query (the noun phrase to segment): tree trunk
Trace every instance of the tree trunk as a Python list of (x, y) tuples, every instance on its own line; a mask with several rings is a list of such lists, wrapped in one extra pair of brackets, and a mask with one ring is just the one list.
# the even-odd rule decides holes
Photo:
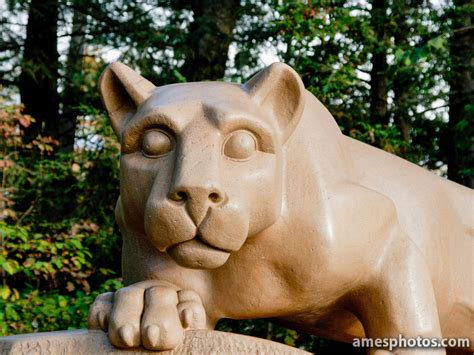
[(386, 0), (372, 0), (371, 23), (375, 38), (373, 49), (372, 58), (370, 101), (370, 119), (373, 124), (379, 123), (384, 124), (388, 123), (388, 118), (387, 114), (388, 108), (387, 98), (388, 94), (388, 83), (387, 72), (388, 68), (387, 59), (387, 44), (386, 25), (387, 17), (386, 13), (387, 7)]
[(472, 0), (454, 0), (455, 10), (452, 17), (453, 31), (450, 41), (451, 72), (447, 75), (450, 87), (449, 102), (449, 122), (447, 132), (446, 146), (448, 171), (448, 178), (472, 188), (474, 187), (474, 143), (473, 139), (474, 129), (473, 109), (474, 95), (474, 80), (472, 73), (474, 62), (474, 39), (473, 20), (468, 8), (472, 5)]
[(63, 96), (63, 108), (59, 127), (61, 147), (62, 151), (71, 152), (74, 148), (74, 143), (77, 117), (82, 113), (79, 108), (81, 95), (80, 84), (83, 66), (83, 58), (86, 40), (85, 34), (87, 23), (87, 17), (81, 11), (74, 10), (72, 30), (72, 34), (69, 46), (67, 58), (64, 89)]
[(51, 136), (56, 139), (59, 137), (59, 98), (57, 90), (58, 69), (59, 63), (58, 59), (57, 40), (58, 0), (32, 0), (29, 7), (27, 30), (23, 56), (19, 84), (21, 99), (25, 107), (25, 113), (31, 115), (36, 121), (25, 132), (25, 140), (28, 142), (34, 139), (39, 134), (46, 136)]
[(188, 39), (189, 52), (181, 71), (188, 81), (215, 80), (223, 78), (225, 72), (229, 46), (232, 40), (233, 31), (237, 20), (240, 1), (236, 0), (213, 1), (209, 0), (198, 0), (192, 2), (192, 8), (194, 15), (194, 21), (190, 24)]
[[(410, 118), (408, 115), (408, 103), (410, 88), (412, 84), (412, 76), (408, 68), (402, 68), (394, 74), (393, 79), (394, 103), (394, 123), (398, 126), (403, 138), (405, 142), (410, 142), (410, 128), (411, 130)], [(392, 13), (397, 26), (393, 34), (395, 47), (405, 50), (409, 49), (408, 39), (407, 37), (409, 33), (410, 27), (408, 23), (407, 5), (405, 0), (393, 0), (392, 7)]]

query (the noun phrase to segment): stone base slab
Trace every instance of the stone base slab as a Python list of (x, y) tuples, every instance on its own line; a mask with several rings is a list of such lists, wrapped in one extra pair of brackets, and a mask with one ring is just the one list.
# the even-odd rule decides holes
[(0, 354), (17, 355), (29, 354), (54, 355), (71, 355), (82, 354), (86, 355), (119, 354), (164, 354), (168, 355), (195, 354), (279, 354), (297, 355), (308, 354), (307, 352), (278, 343), (258, 338), (225, 332), (201, 330), (192, 330), (186, 331), (185, 339), (182, 345), (173, 351), (155, 352), (140, 348), (124, 350), (118, 349), (112, 346), (107, 338), (107, 334), (99, 330), (73, 330), (71, 331), (61, 331), (25, 334), (12, 336), (0, 337)]

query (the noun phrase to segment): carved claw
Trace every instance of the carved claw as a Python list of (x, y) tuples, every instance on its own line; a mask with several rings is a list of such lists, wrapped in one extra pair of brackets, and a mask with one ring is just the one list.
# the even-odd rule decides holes
[(184, 329), (207, 329), (206, 313), (199, 295), (191, 290), (180, 290), (176, 287), (159, 281), (145, 281), (118, 290), (115, 294), (109, 293), (98, 296), (91, 308), (89, 316), (89, 328), (108, 331), (110, 340), (113, 345), (120, 348), (127, 348), (136, 347), (141, 345), (150, 350), (170, 350), (176, 348), (184, 341)]

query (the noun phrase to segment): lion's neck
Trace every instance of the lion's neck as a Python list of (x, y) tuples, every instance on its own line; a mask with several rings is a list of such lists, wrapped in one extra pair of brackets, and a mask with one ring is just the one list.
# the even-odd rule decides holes
[(311, 94), (307, 92), (305, 110), (298, 126), (285, 145), (284, 160), (284, 194), (282, 214), (292, 215), (301, 212), (301, 205), (308, 207), (304, 209), (314, 209), (314, 204), (318, 204), (322, 209), (327, 194), (331, 186), (347, 180), (352, 173), (353, 168), (342, 143), (343, 136), (333, 117), (319, 101)]

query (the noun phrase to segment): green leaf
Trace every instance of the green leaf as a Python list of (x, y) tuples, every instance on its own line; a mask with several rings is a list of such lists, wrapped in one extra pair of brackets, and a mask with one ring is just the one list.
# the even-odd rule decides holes
[(11, 304), (7, 304), (5, 310), (6, 318), (10, 320), (19, 320), (20, 318), (18, 314), (13, 307), (13, 305)]
[(446, 48), (447, 44), (447, 40), (445, 36), (438, 36), (428, 41), (428, 46), (434, 48), (438, 50), (445, 48)]
[(4, 286), (0, 286), (0, 297), (5, 300), (8, 299), (11, 294), (11, 292), (10, 288), (6, 285)]
[(69, 242), (71, 244), (77, 248), (78, 249), (82, 249), (82, 245), (80, 241), (76, 239), (70, 239)]
[(9, 260), (3, 263), (3, 268), (8, 274), (12, 275), (16, 273), (17, 270), (18, 272), (18, 264), (16, 261), (12, 260)]

